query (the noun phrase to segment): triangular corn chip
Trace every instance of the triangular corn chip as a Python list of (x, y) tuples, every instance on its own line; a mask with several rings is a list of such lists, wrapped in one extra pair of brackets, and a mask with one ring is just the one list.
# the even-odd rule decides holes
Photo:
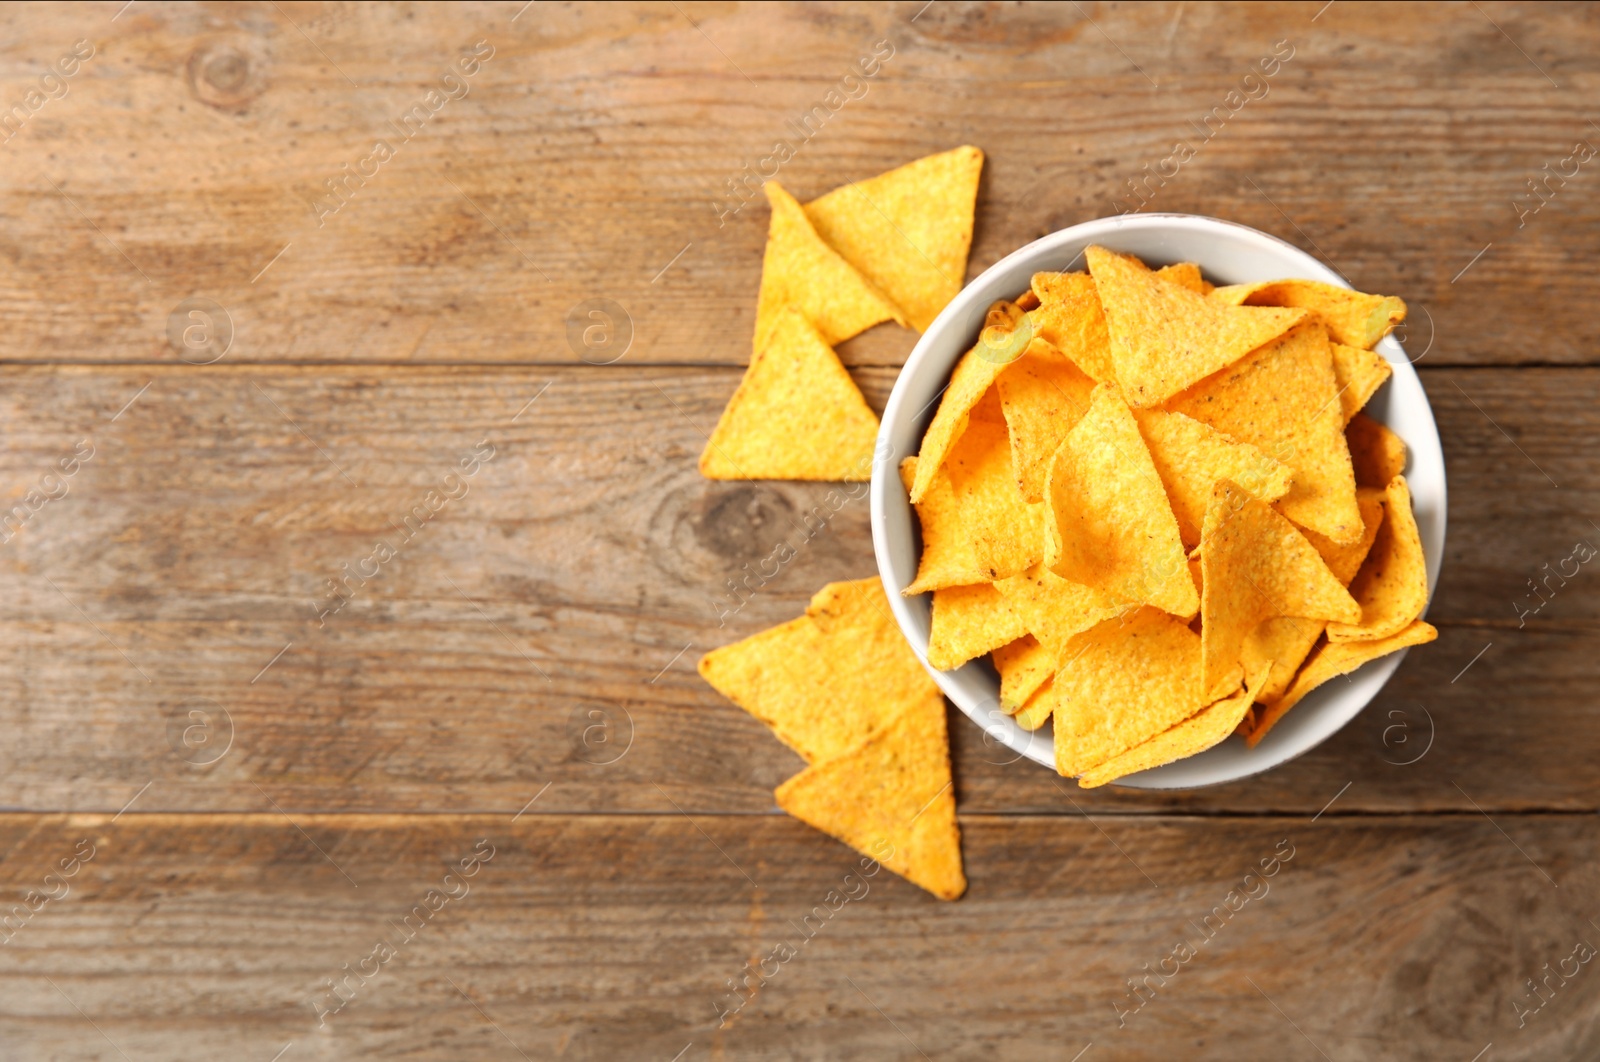
[(1362, 532), (1355, 496), (1355, 479), (1342, 428), (1343, 422), (1327, 336), (1320, 324), (1313, 322), (1300, 326), (1179, 395), (1168, 406), (1258, 449), (1289, 466), (1294, 476), (1290, 489), (1275, 505), (1297, 524), (1317, 531), (1338, 542), (1353, 542)]
[(1096, 383), (1071, 361), (1043, 339), (1034, 338), (1022, 358), (1006, 368), (995, 381), (1009, 433), (1018, 486), (1027, 502), (1042, 501), (1047, 484), (1049, 463), (1062, 439), (1087, 410)]
[(1125, 600), (1148, 603), (1179, 616), (1191, 617), (1198, 605), (1175, 518), (1161, 480), (1132, 415), (1114, 388), (1102, 384), (1094, 393), (1089, 410), (1065, 437), (1051, 464), (1048, 498), (1046, 564), (1058, 575)]
[(1377, 488), (1357, 487), (1357, 501), (1363, 525), (1362, 536), (1353, 543), (1339, 544), (1312, 530), (1300, 528), (1301, 532), (1316, 549), (1338, 581), (1348, 589), (1371, 550), (1385, 518), (1386, 492)]
[(876, 177), (839, 188), (805, 205), (805, 213), (821, 237), (900, 308), (913, 328), (923, 332), (963, 286), (973, 230), (975, 203), (984, 156), (979, 148), (966, 146), (920, 159)]
[(1091, 378), (1102, 383), (1116, 383), (1115, 369), (1111, 356), (1106, 320), (1093, 279), (1086, 273), (1034, 273), (1031, 289), (1040, 305), (1028, 313), (1035, 333), (1054, 346)]
[(1214, 286), (1204, 280), (1199, 266), (1194, 263), (1176, 263), (1155, 270), (1154, 275), (1198, 294), (1205, 295), (1214, 290)]
[(755, 354), (740, 384), (724, 410), (699, 460), (700, 473), (710, 479), (781, 479), (865, 482), (871, 478), (874, 445), (879, 422), (850, 376), (816, 328), (794, 309), (786, 307), (776, 320), (766, 346)]
[(897, 307), (818, 236), (798, 202), (774, 181), (768, 181), (764, 186), (772, 211), (757, 308), (754, 349), (760, 351), (784, 307), (792, 305), (814, 324), (830, 347), (882, 321), (904, 319)]
[(1056, 768), (1064, 776), (1078, 775), (1147, 740), (1198, 712), (1204, 703), (1201, 681), (1200, 640), (1183, 622), (1155, 608), (1143, 607), (1120, 618), (1107, 620), (1070, 641), (1052, 687), (1055, 696), (1054, 741)]
[(1330, 623), (1326, 632), (1330, 642), (1381, 639), (1397, 633), (1422, 614), (1428, 602), (1427, 576), (1424, 554), (1407, 484), (1403, 476), (1396, 476), (1386, 490), (1386, 512), (1370, 551), (1350, 587), (1351, 594), (1362, 607), (1361, 621), (1357, 624)]
[(1266, 705), (1247, 739), (1247, 744), (1253, 749), (1277, 722), (1307, 694), (1330, 679), (1352, 672), (1364, 664), (1400, 649), (1433, 641), (1437, 636), (1436, 628), (1418, 619), (1395, 634), (1382, 639), (1334, 643), (1323, 642), (1310, 656), (1293, 683), (1283, 697)]
[(1210, 297), (1226, 304), (1268, 307), (1298, 307), (1314, 312), (1325, 322), (1330, 336), (1337, 342), (1368, 350), (1405, 318), (1407, 305), (1399, 298), (1369, 295), (1321, 282), (1295, 279), (1273, 281), (1217, 288)]
[(884, 727), (844, 754), (815, 764), (780, 785), (775, 792), (776, 804), (789, 814), (843, 842), (941, 899), (955, 900), (967, 889), (962, 867), (943, 700), (935, 695), (908, 704)]
[(1015, 641), (1026, 633), (1026, 627), (1016, 606), (990, 584), (938, 588), (933, 594), (931, 628), (927, 655), (930, 666), (942, 670), (954, 669), (974, 658)]
[(1359, 619), (1360, 608), (1305, 537), (1284, 516), (1229, 482), (1217, 487), (1203, 527), (1201, 550), (1203, 593), (1201, 608), (1204, 673), (1208, 687), (1240, 664), (1244, 639), (1263, 620), (1277, 616), (1350, 622)]
[(1054, 687), (1053, 674), (1041, 685), (1015, 713), (1013, 718), (1022, 729), (1031, 732), (1039, 729), (1050, 719), (1057, 704)]
[(1271, 502), (1281, 497), (1290, 489), (1291, 475), (1289, 468), (1247, 443), (1237, 441), (1186, 415), (1158, 410), (1135, 410), (1135, 419), (1165, 489), (1177, 522), (1184, 547), (1191, 550), (1200, 540), (1201, 528), (1215, 485), (1222, 480), (1232, 481), (1263, 501)]
[(1093, 245), (1085, 253), (1107, 319), (1117, 380), (1127, 401), (1138, 408), (1156, 405), (1281, 335), (1304, 316), (1303, 311), (1229, 306), (1157, 277), (1136, 259)]
[(1363, 408), (1373, 395), (1392, 374), (1392, 368), (1384, 357), (1371, 350), (1334, 342), (1330, 345), (1336, 384), (1338, 388), (1343, 419), (1346, 424)]
[(1027, 635), (995, 650), (991, 654), (993, 663), (1000, 676), (1001, 709), (1012, 715), (1023, 707), (1038, 689), (1051, 679), (1056, 669), (1056, 658), (1033, 635)]
[(1058, 656), (1071, 638), (1108, 618), (1124, 614), (1137, 606), (1101, 591), (1060, 577), (1040, 565), (1015, 576), (997, 581), (995, 587), (1013, 602), (1028, 629), (1053, 656)]
[(1028, 317), (1010, 303), (998, 302), (990, 308), (977, 344), (957, 363), (933, 419), (925, 431), (918, 456), (917, 477), (909, 490), (912, 504), (920, 502), (927, 493), (951, 450), (964, 431), (973, 409), (988, 393), (1000, 373), (1024, 354), (1032, 338), (1032, 324)]
[(828, 584), (813, 597), (807, 615), (706, 654), (699, 662), (699, 672), (716, 690), (769, 726), (777, 736), (809, 762), (838, 757), (884, 725), (899, 708), (939, 698), (938, 690), (906, 642), (891, 613), (879, 578)]
[(1131, 774), (1193, 756), (1219, 744), (1234, 732), (1249, 711), (1264, 677), (1259, 671), (1236, 692), (1150, 739), (1107, 761), (1084, 772), (1077, 781), (1081, 788), (1094, 788)]
[(1362, 486), (1384, 489), (1391, 480), (1405, 471), (1407, 456), (1406, 444), (1399, 436), (1385, 425), (1359, 412), (1350, 421), (1346, 428), (1346, 436), (1356, 482)]

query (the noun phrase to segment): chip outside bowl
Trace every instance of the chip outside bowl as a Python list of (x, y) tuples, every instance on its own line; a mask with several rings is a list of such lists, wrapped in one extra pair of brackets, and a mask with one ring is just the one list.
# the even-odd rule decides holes
[[(1316, 280), (1348, 288), (1352, 286), (1331, 268), (1289, 243), (1244, 225), (1197, 215), (1151, 214), (1098, 219), (1038, 239), (1001, 260), (967, 285), (933, 322), (917, 344), (896, 381), (881, 421), (870, 492), (872, 530), (877, 563), (898, 624), (925, 667), (931, 616), (931, 594), (905, 599), (899, 591), (913, 581), (919, 557), (919, 528), (897, 471), (900, 460), (916, 453), (956, 361), (974, 344), (989, 304), (1027, 291), (1034, 272), (1083, 269), (1083, 250), (1093, 243), (1140, 257), (1153, 268), (1181, 261), (1197, 262), (1208, 280), (1221, 285), (1287, 278)], [(1122, 778), (1115, 784), (1142, 789), (1195, 788), (1239, 779), (1273, 768), (1317, 746), (1348, 723), (1375, 697), (1405, 657), (1403, 651), (1376, 660), (1308, 695), (1252, 750), (1237, 735), (1196, 756)], [(1440, 439), (1425, 391), (1400, 341), (1389, 335), (1376, 346), (1394, 371), (1363, 411), (1399, 434), (1409, 449), (1406, 472), (1424, 551), (1430, 599), (1439, 575), (1446, 529), (1446, 479)], [(982, 730), (991, 761), (1004, 763), (1027, 757), (1054, 771), (1052, 725), (1028, 733), (1000, 708), (998, 680), (986, 657), (949, 672), (928, 669), (945, 694)]]

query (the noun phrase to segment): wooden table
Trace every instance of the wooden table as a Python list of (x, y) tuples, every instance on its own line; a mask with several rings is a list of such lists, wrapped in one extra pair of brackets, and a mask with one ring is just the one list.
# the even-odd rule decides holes
[[(161, 4), (116, 2), (0, 9), (0, 491), (12, 514), (0, 522), (0, 877), (13, 912), (0, 947), (0, 1059), (1063, 1059), (1548, 1059), (1600, 1057), (1600, 969), (1571, 957), (1600, 944), (1599, 573), (1542, 581), (1580, 541), (1600, 545), (1600, 285), (1594, 264), (1600, 212), (1600, 143), (1600, 23), (1592, 6), (1285, 4), (556, 5)], [(849, 504), (748, 605), (719, 623), (726, 583), (766, 556), (827, 485), (705, 482), (694, 461), (746, 360), (768, 212), (741, 181), (882, 40), (893, 55), (799, 147), (778, 176), (800, 198), (964, 142), (987, 151), (971, 273), (1042, 233), (1113, 212), (1182, 139), (1198, 149), (1143, 207), (1228, 217), (1282, 236), (1413, 310), (1404, 334), (1439, 419), (1452, 491), (1447, 557), (1429, 617), (1442, 632), (1341, 735), (1267, 776), (1199, 792), (1082, 791), (994, 748), (958, 713), (951, 723), (969, 895), (949, 905), (882, 874), (724, 1022), (730, 989), (843, 880), (852, 853), (774, 810), (771, 792), (801, 761), (694, 674), (700, 652), (794, 616), (821, 583), (874, 572), (865, 504)], [(915, 337), (891, 325), (844, 344), (842, 355), (879, 409)], [(1248, 870), (1287, 851), (1267, 892), (1227, 911)], [(1202, 942), (1176, 975), (1145, 978), (1185, 940)], [(1289, 47), (1265, 94), (1245, 76)], [(608, 306), (616, 332), (582, 334)]]

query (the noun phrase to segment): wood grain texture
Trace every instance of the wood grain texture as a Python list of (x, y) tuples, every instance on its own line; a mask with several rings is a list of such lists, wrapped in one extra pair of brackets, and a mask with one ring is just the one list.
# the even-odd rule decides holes
[[(885, 872), (850, 880), (857, 856), (786, 817), (588, 816), (461, 817), (129, 815), (112, 824), (103, 817), (0, 817), (6, 887), (39, 890), (47, 870), (87, 840), (95, 856), (0, 949), (0, 1059), (111, 1058), (217, 1058), (298, 1058), (651, 1058), (750, 1059), (1070, 1059), (1092, 1042), (1087, 1058), (1470, 1059), (1490, 1042), (1498, 1059), (1590, 1058), (1600, 1047), (1600, 978), (1589, 963), (1519, 1027), (1512, 1001), (1537, 1000), (1525, 986), (1585, 942), (1595, 946), (1597, 827), (1592, 816), (1524, 816), (1507, 826), (1515, 845), (1480, 816), (1192, 819), (1157, 817), (1096, 827), (1078, 820), (962, 818), (971, 889), (962, 902), (944, 905)], [(735, 1014), (730, 986), (785, 942), (796, 950)], [(341, 1011), (325, 983), (355, 969), (387, 940), (397, 954), (345, 984)], [(1159, 965), (1185, 940), (1196, 955), (1164, 984)], [(445, 875), (473, 851), (494, 855), (469, 879)], [(1142, 1009), (1126, 983), (1154, 969)], [(403, 924), (418, 904), (439, 911)]]
[[(567, 317), (585, 299), (612, 298), (632, 320), (631, 363), (746, 363), (766, 216), (752, 176), (781, 137), (797, 142), (777, 176), (801, 198), (968, 141), (988, 151), (971, 271), (1050, 231), (1109, 213), (1184, 140), (1195, 152), (1144, 208), (1210, 214), (1258, 226), (1318, 254), (1364, 288), (1404, 296), (1414, 308), (1407, 342), (1437, 363), (1594, 362), (1600, 328), (1586, 309), (1600, 292), (1586, 262), (1600, 210), (1592, 168), (1563, 163), (1578, 141), (1596, 137), (1587, 105), (1600, 87), (1600, 31), (1585, 7), (1561, 5), (1244, 5), (1013, 5), (908, 1), (892, 5), (538, 5), (516, 17), (520, 3), (449, 5), (136, 5), (110, 21), (120, 4), (9, 9), (0, 15), (0, 100), (14, 106), (76, 40), (93, 41), (96, 55), (8, 139), (0, 189), (0, 357), (10, 360), (177, 361), (165, 328), (179, 301), (201, 294), (226, 307), (236, 332), (230, 359), (260, 361), (578, 362)], [(880, 40), (895, 49), (878, 74), (806, 139), (792, 130)], [(408, 139), (392, 129), (478, 40), (493, 56)], [(1260, 98), (1204, 125), (1280, 40), (1294, 50)], [(899, 363), (914, 337), (884, 328), (845, 351), (855, 362)], [(394, 156), (382, 165), (361, 163), (387, 137)]]

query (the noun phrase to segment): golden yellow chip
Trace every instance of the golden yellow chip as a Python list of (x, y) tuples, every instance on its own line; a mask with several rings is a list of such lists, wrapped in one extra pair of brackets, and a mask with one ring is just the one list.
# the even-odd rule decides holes
[(1051, 464), (1046, 519), (1046, 564), (1058, 575), (1127, 601), (1148, 603), (1178, 616), (1191, 617), (1199, 605), (1187, 567), (1178, 525), (1161, 480), (1132, 415), (1113, 387), (1102, 384), (1093, 394), (1089, 410), (1065, 437)]
[(1199, 266), (1194, 263), (1176, 263), (1155, 270), (1154, 275), (1198, 294), (1208, 295), (1215, 287), (1204, 280)]
[(1058, 657), (1070, 638), (1109, 618), (1123, 614), (1138, 606), (1095, 589), (1061, 578), (1041, 565), (995, 583), (996, 588), (1014, 602), (1027, 630), (1036, 637), (1053, 656)]
[(935, 694), (902, 707), (886, 726), (840, 756), (814, 764), (777, 787), (776, 804), (789, 814), (843, 842), (941, 899), (956, 900), (966, 891), (949, 756), (945, 705)]
[(1321, 282), (1296, 279), (1284, 279), (1274, 281), (1217, 288), (1210, 297), (1232, 305), (1240, 305), (1302, 308), (1314, 312), (1326, 323), (1329, 334), (1337, 342), (1369, 350), (1406, 316), (1406, 305), (1400, 298), (1369, 295)]
[(810, 762), (838, 757), (886, 723), (892, 713), (907, 705), (939, 698), (938, 690), (909, 647), (893, 618), (879, 578), (828, 584), (813, 597), (807, 615), (706, 654), (699, 662), (699, 672), (714, 689), (765, 723), (785, 743)]
[(1344, 422), (1348, 423), (1365, 405), (1372, 396), (1392, 374), (1392, 369), (1387, 360), (1374, 351), (1334, 342), (1331, 346), (1333, 365)]
[(701, 475), (713, 479), (783, 479), (841, 481), (869, 481), (878, 421), (850, 376), (816, 328), (794, 309), (786, 307), (773, 324), (766, 346), (755, 354), (740, 384), (722, 414), (698, 462)]
[(1330, 679), (1353, 671), (1364, 664), (1400, 649), (1433, 641), (1437, 636), (1436, 628), (1418, 619), (1397, 633), (1383, 639), (1334, 643), (1322, 642), (1308, 659), (1293, 683), (1283, 697), (1266, 705), (1246, 742), (1253, 749), (1276, 723), (1307, 694)]
[(1056, 704), (1053, 674), (1039, 687), (1015, 713), (1013, 718), (1022, 729), (1030, 732), (1039, 730), (1046, 721), (1050, 719)]
[(1031, 633), (992, 651), (992, 661), (1000, 677), (1001, 709), (1012, 715), (1023, 707), (1038, 689), (1051, 679), (1056, 668), (1056, 658)]
[(1361, 609), (1310, 543), (1286, 518), (1233, 484), (1224, 482), (1216, 490), (1204, 523), (1201, 550), (1203, 593), (1201, 605), (1203, 671), (1208, 688), (1241, 664), (1244, 639), (1263, 620), (1277, 616), (1350, 622), (1359, 619)]
[(1145, 741), (1195, 714), (1204, 704), (1201, 683), (1200, 639), (1181, 621), (1155, 608), (1143, 607), (1120, 618), (1108, 620), (1075, 637), (1065, 648), (1062, 665), (1054, 680), (1054, 746), (1057, 771), (1064, 776), (1078, 775)]
[(1032, 277), (1032, 290), (1040, 305), (1028, 314), (1035, 334), (1052, 344), (1091, 378), (1102, 383), (1116, 383), (1116, 377), (1109, 346), (1109, 335), (1105, 317), (1093, 279), (1086, 273), (1038, 273)]
[(1318, 322), (1303, 324), (1173, 399), (1168, 408), (1187, 415), (1260, 450), (1290, 467), (1294, 480), (1288, 492), (1275, 504), (1292, 521), (1342, 543), (1354, 542), (1363, 529), (1355, 496), (1355, 479), (1342, 428), (1343, 422), (1327, 335)]
[(1232, 306), (1155, 277), (1139, 260), (1092, 245), (1085, 254), (1107, 319), (1116, 378), (1128, 403), (1139, 408), (1157, 405), (1281, 335), (1304, 317), (1304, 311)]
[(1249, 712), (1263, 677), (1258, 671), (1252, 680), (1248, 677), (1243, 687), (1225, 699), (1216, 702), (1167, 730), (1095, 767), (1085, 771), (1077, 780), (1081, 788), (1095, 788), (1119, 778), (1195, 755), (1219, 744), (1235, 731)]
[(1040, 301), (1038, 297), (1031, 289), (1022, 293), (1012, 300), (1015, 305), (1021, 310), (1025, 312), (1034, 310), (1040, 305)]
[(1026, 634), (1026, 627), (1016, 606), (990, 584), (938, 588), (933, 594), (931, 628), (927, 656), (930, 665), (941, 670), (954, 669), (976, 657), (1011, 643)]
[(1301, 532), (1316, 549), (1340, 584), (1349, 587), (1372, 548), (1384, 519), (1386, 504), (1386, 492), (1375, 488), (1357, 487), (1357, 502), (1363, 524), (1362, 536), (1355, 543), (1339, 544), (1314, 531), (1300, 527)]
[(880, 322), (890, 320), (905, 321), (900, 311), (874, 286), (819, 237), (797, 201), (773, 180), (764, 185), (772, 212), (759, 292), (753, 350), (761, 351), (780, 313), (790, 305), (799, 310), (817, 329), (830, 347)]
[(1182, 544), (1189, 550), (1199, 543), (1202, 524), (1216, 483), (1230, 480), (1265, 502), (1282, 498), (1292, 485), (1290, 469), (1248, 443), (1239, 442), (1184, 414), (1153, 410), (1137, 410), (1134, 416), (1177, 519)]
[(1018, 486), (1027, 502), (1042, 501), (1047, 484), (1049, 463), (1061, 441), (1087, 410), (1096, 383), (1047, 341), (1035, 337), (1023, 356), (1003, 371), (995, 382), (1009, 433)]
[(966, 146), (914, 161), (882, 175), (841, 187), (805, 205), (804, 212), (822, 239), (902, 309), (912, 328), (923, 332), (963, 286), (973, 230), (975, 202), (984, 156), (979, 148)]
[(1385, 425), (1359, 412), (1350, 421), (1345, 431), (1356, 481), (1359, 485), (1384, 489), (1394, 477), (1404, 472), (1407, 458), (1405, 442)]
[(1386, 512), (1370, 552), (1350, 586), (1350, 592), (1362, 608), (1361, 621), (1356, 624), (1329, 623), (1327, 637), (1331, 643), (1385, 638), (1398, 632), (1422, 614), (1428, 599), (1427, 576), (1423, 549), (1414, 516), (1408, 486), (1403, 476), (1396, 476), (1386, 491)]

